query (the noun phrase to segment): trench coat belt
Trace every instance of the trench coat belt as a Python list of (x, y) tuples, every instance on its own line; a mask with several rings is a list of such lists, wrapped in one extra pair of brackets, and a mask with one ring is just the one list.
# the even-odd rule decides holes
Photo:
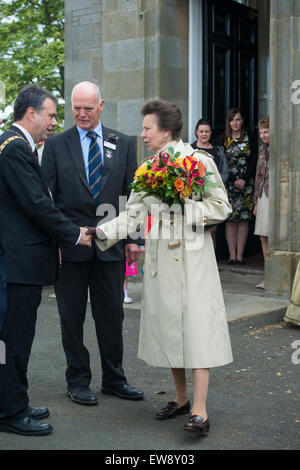
[(151, 240), (150, 251), (150, 270), (151, 274), (153, 277), (156, 276), (156, 275), (158, 271), (158, 239), (156, 238)]
[[(159, 220), (158, 225), (155, 232), (153, 229), (150, 246), (149, 245), (150, 256), (150, 270), (152, 277), (156, 276), (158, 269), (158, 248), (159, 236), (162, 225), (162, 220)], [(176, 229), (176, 219), (170, 225), (170, 234), (171, 236), (168, 242), (168, 249), (175, 249), (181, 247), (181, 241), (177, 238), (173, 236), (178, 233)]]

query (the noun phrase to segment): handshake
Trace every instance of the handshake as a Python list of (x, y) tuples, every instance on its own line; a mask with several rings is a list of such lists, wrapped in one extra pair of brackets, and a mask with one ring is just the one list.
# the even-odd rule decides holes
[(80, 245), (91, 247), (92, 245), (92, 238), (97, 236), (96, 233), (96, 227), (80, 227), (80, 237), (78, 243)]

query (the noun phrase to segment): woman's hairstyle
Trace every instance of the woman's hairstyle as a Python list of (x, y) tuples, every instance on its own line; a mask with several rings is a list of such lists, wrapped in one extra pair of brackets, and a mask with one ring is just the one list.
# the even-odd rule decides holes
[(195, 134), (198, 139), (197, 133), (197, 129), (198, 131), (199, 126), (203, 125), (204, 126), (209, 126), (211, 131), (212, 131), (212, 125), (209, 119), (207, 118), (203, 118), (199, 120), (196, 125), (195, 130)]
[(42, 110), (45, 99), (50, 98), (57, 106), (57, 101), (56, 97), (46, 90), (36, 85), (29, 85), (24, 88), (19, 92), (18, 96), (15, 101), (14, 106), (14, 122), (22, 120), (25, 115), (27, 109), (30, 107), (34, 108), (37, 113), (38, 113)]
[(177, 140), (181, 137), (182, 129), (183, 125), (182, 114), (179, 108), (173, 103), (168, 101), (158, 100), (153, 100), (146, 103), (142, 108), (141, 113), (144, 117), (150, 114), (155, 114), (158, 121), (158, 125), (159, 129), (168, 131), (169, 130), (171, 131), (173, 140)]
[(262, 129), (269, 129), (269, 117), (264, 117), (259, 121), (258, 126), (259, 130)]
[[(228, 112), (226, 120), (225, 139), (226, 140), (232, 138), (232, 131), (230, 125), (230, 121), (232, 121), (237, 114), (240, 114), (243, 120), (243, 116), (239, 108), (231, 108)], [(244, 123), (243, 121), (241, 128), (241, 134), (240, 141), (243, 141), (245, 134)]]

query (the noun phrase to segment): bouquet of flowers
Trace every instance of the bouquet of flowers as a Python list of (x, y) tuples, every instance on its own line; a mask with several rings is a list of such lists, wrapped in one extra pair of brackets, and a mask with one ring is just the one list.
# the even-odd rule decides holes
[(133, 183), (129, 187), (135, 192), (144, 192), (145, 196), (153, 196), (170, 206), (177, 203), (182, 204), (185, 198), (189, 198), (193, 197), (199, 201), (204, 194), (206, 187), (216, 187), (219, 185), (211, 181), (209, 177), (213, 173), (207, 172), (204, 164), (199, 160), (192, 156), (181, 157), (179, 151), (174, 155), (174, 150), (171, 146), (167, 152), (162, 152), (157, 156), (151, 158), (142, 164), (136, 171)]

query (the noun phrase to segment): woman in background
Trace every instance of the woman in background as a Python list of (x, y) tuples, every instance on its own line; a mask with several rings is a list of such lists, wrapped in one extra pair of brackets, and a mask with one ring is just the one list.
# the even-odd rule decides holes
[(253, 211), (253, 200), (254, 180), (257, 158), (257, 151), (255, 139), (248, 133), (244, 130), (244, 120), (240, 110), (236, 108), (232, 108), (227, 115), (224, 145), (230, 172), (226, 185), (229, 201), (232, 208), (232, 213), (226, 222), (225, 233), (226, 231), (226, 239), (229, 251), (229, 257), (228, 264), (245, 264), (246, 262), (243, 257), (249, 230), (249, 222), (251, 219)]
[[(225, 154), (224, 147), (220, 145), (215, 145), (211, 143), (212, 127), (210, 121), (205, 118), (201, 118), (198, 122), (195, 129), (195, 133), (197, 140), (191, 145), (195, 149), (205, 151), (209, 153), (213, 157), (221, 177), (225, 186), (229, 175), (229, 169), (226, 156)], [(214, 225), (210, 230), (211, 235), (213, 240), (214, 248), (216, 251), (216, 239), (217, 225)]]
[(214, 160), (222, 179), (225, 186), (229, 175), (229, 169), (226, 156), (225, 154), (224, 147), (220, 145), (215, 145), (211, 143), (212, 127), (210, 122), (207, 118), (203, 118), (198, 121), (195, 130), (195, 134), (197, 139), (191, 146), (195, 149), (199, 150), (203, 150), (209, 153), (213, 156)]
[[(269, 116), (260, 120), (258, 125), (260, 137), (262, 141), (262, 144), (259, 150), (259, 155), (257, 164), (254, 194), (254, 208), (253, 212), (256, 217), (255, 229), (254, 234), (260, 236), (264, 259), (265, 260), (268, 253), (268, 229), (269, 207), (269, 140), (270, 136), (269, 129)], [(255, 287), (259, 288), (264, 288), (264, 281), (263, 281)]]

